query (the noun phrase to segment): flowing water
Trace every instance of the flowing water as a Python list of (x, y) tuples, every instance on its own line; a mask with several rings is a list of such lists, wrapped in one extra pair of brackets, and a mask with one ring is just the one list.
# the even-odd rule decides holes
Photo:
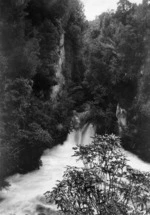
[(24, 175), (17, 174), (7, 179), (11, 186), (7, 190), (3, 190), (0, 194), (0, 198), (4, 199), (0, 204), (0, 215), (39, 215), (38, 209), (41, 207), (46, 207), (48, 211), (49, 207), (54, 209), (56, 207), (49, 206), (46, 204), (45, 199), (43, 194), (47, 191), (52, 189), (56, 183), (57, 180), (61, 180), (66, 166), (68, 165), (73, 166), (83, 166), (83, 162), (77, 162), (75, 157), (72, 157), (74, 151), (73, 151), (72, 147), (74, 147), (78, 144), (85, 144), (85, 141), (90, 142), (91, 136), (94, 136), (94, 131), (93, 126), (89, 125), (91, 126), (86, 126), (80, 131), (69, 133), (67, 141), (63, 145), (59, 145), (50, 150), (45, 151), (41, 159), (42, 159), (43, 166), (40, 169)]
[[(43, 165), (40, 170), (34, 171), (30, 173), (23, 175), (17, 174), (13, 176), (8, 178), (9, 184), (10, 182), (10, 187), (6, 190), (2, 190), (0, 193), (0, 198), (4, 199), (0, 204), (0, 215), (40, 215), (39, 209), (44, 207), (47, 212), (51, 209), (49, 208), (56, 209), (55, 206), (47, 205), (43, 194), (47, 191), (52, 189), (55, 185), (57, 180), (61, 180), (66, 166), (68, 165), (73, 166), (83, 166), (83, 162), (77, 162), (75, 157), (72, 157), (73, 153), (72, 147), (76, 146), (77, 143), (83, 145), (88, 144), (92, 141), (91, 137), (94, 136), (95, 131), (92, 125), (85, 125), (82, 130), (76, 131), (78, 132), (73, 132), (68, 135), (68, 139), (65, 141), (63, 145), (59, 145), (50, 150), (45, 151), (41, 159), (42, 159)], [(129, 164), (134, 168), (146, 171), (146, 170), (150, 171), (150, 165), (143, 162), (134, 155), (128, 152), (125, 152), (129, 160)]]

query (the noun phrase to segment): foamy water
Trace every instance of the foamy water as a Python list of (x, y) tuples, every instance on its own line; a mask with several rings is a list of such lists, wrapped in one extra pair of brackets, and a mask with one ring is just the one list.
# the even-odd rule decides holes
[(135, 155), (130, 152), (126, 151), (124, 151), (125, 155), (126, 156), (128, 160), (127, 163), (134, 169), (145, 172), (150, 172), (150, 163), (147, 163), (143, 161)]
[[(43, 194), (47, 191), (52, 189), (55, 185), (57, 180), (61, 180), (66, 166), (68, 165), (82, 167), (84, 163), (75, 160), (77, 159), (72, 156), (74, 152), (72, 147), (76, 146), (76, 143), (84, 145), (91, 141), (90, 137), (94, 136), (94, 129), (92, 125), (86, 126), (81, 131), (75, 132), (70, 133), (66, 142), (62, 145), (57, 146), (50, 150), (45, 151), (42, 157), (43, 166), (39, 170), (23, 175), (17, 174), (13, 176), (8, 178), (8, 180), (11, 186), (6, 190), (0, 191), (0, 197), (5, 198), (0, 204), (0, 215), (39, 215), (37, 207), (41, 206), (47, 208), (51, 208), (55, 209), (55, 206), (51, 206), (46, 203), (45, 199)], [(131, 153), (125, 152), (126, 155), (129, 161), (128, 162), (133, 168), (138, 169), (144, 171), (150, 171), (150, 164), (146, 164)]]
[(57, 146), (50, 150), (45, 151), (42, 158), (43, 165), (40, 170), (34, 171), (30, 173), (23, 175), (17, 174), (13, 176), (8, 178), (8, 180), (11, 185), (8, 190), (4, 190), (0, 192), (0, 196), (6, 198), (0, 205), (0, 215), (35, 215), (39, 213), (36, 210), (37, 205), (43, 205), (49, 207), (45, 202), (43, 194), (47, 191), (52, 189), (56, 183), (57, 180), (61, 180), (66, 166), (68, 165), (75, 166), (83, 166), (82, 162), (77, 162), (75, 157), (72, 157), (73, 153), (73, 149), (71, 148), (75, 146), (75, 133), (71, 133), (68, 138), (66, 142), (62, 145)]

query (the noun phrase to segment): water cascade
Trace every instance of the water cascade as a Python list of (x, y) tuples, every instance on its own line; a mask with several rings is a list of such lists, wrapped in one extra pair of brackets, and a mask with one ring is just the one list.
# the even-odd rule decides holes
[(47, 211), (53, 207), (46, 204), (45, 199), (43, 195), (46, 191), (50, 190), (54, 187), (57, 180), (61, 180), (64, 170), (67, 165), (74, 166), (83, 166), (83, 162), (77, 162), (75, 157), (72, 156), (74, 152), (72, 148), (76, 146), (76, 144), (84, 144), (93, 140), (89, 137), (94, 135), (93, 125), (85, 125), (83, 129), (76, 132), (75, 131), (69, 134), (67, 139), (63, 145), (59, 145), (50, 150), (45, 151), (41, 159), (43, 164), (40, 170), (37, 170), (27, 174), (23, 175), (17, 174), (13, 176), (8, 178), (8, 182), (10, 183), (10, 187), (6, 190), (5, 189), (0, 192), (0, 199), (4, 199), (0, 204), (0, 215), (39, 215), (38, 208), (42, 207), (47, 208)]
[[(41, 159), (42, 159), (43, 165), (40, 170), (37, 170), (27, 174), (23, 175), (17, 174), (13, 176), (8, 178), (8, 182), (10, 183), (10, 187), (6, 190), (5, 189), (0, 192), (0, 199), (4, 199), (0, 203), (0, 215), (38, 215), (42, 214), (45, 215), (51, 213), (47, 213), (52, 209), (50, 208), (55, 209), (55, 206), (47, 205), (43, 194), (47, 191), (52, 189), (55, 185), (57, 180), (61, 180), (64, 170), (67, 165), (80, 167), (83, 166), (83, 162), (77, 162), (75, 157), (72, 157), (73, 153), (73, 147), (77, 144), (85, 145), (90, 143), (92, 141), (91, 136), (94, 136), (95, 131), (93, 125), (86, 125), (80, 130), (74, 131), (68, 135), (68, 139), (65, 141), (63, 145), (59, 145), (50, 150), (45, 151)], [(150, 170), (150, 165), (140, 161), (137, 157), (130, 153), (126, 152), (130, 165), (138, 169), (145, 170)], [(41, 208), (45, 211), (40, 212)]]

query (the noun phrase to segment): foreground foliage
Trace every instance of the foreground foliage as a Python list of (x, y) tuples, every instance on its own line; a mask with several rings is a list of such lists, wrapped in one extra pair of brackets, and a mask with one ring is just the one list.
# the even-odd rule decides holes
[(64, 174), (62, 181), (58, 181), (57, 186), (50, 192), (45, 193), (47, 199), (50, 203), (54, 202), (63, 213), (71, 215), (80, 214), (87, 214), (91, 215), (96, 214), (108, 215), (112, 214), (117, 215), (131, 215), (150, 214), (150, 209), (147, 207), (150, 200), (150, 195), (149, 191), (150, 185), (150, 174), (137, 171), (128, 166), (126, 157), (125, 156), (120, 145), (120, 139), (113, 135), (107, 135), (103, 136), (96, 136), (94, 139), (92, 144), (87, 146), (80, 146), (75, 149), (75, 156), (84, 161), (85, 167), (81, 168), (73, 167), (68, 167)]

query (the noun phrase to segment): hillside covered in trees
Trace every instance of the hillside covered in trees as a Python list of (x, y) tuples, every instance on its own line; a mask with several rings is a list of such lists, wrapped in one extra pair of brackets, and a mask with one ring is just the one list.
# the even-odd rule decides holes
[(98, 133), (102, 134), (107, 133), (117, 133), (117, 127), (115, 117), (116, 110), (118, 105), (126, 112), (127, 126), (121, 129), (122, 130), (121, 134), (123, 145), (125, 148), (135, 152), (141, 157), (149, 162), (149, 124), (150, 120), (149, 115), (149, 65), (149, 32), (150, 6), (147, 0), (140, 5), (133, 4), (126, 0), (118, 1), (118, 7), (116, 12), (107, 12), (102, 14), (95, 20), (89, 23), (89, 27), (85, 33), (84, 56), (87, 67), (86, 69), (84, 82), (88, 88), (92, 99), (92, 111), (93, 109), (92, 119), (97, 125)]
[(81, 113), (88, 112), (81, 123), (91, 123), (95, 125), (97, 134), (109, 134), (113, 133), (118, 134), (118, 127), (116, 115), (116, 109), (118, 104), (122, 109), (126, 110), (127, 116), (127, 127), (123, 129), (121, 136), (123, 146), (128, 149), (133, 151), (144, 159), (150, 161), (149, 155), (150, 151), (149, 139), (150, 119), (150, 90), (149, 83), (150, 75), (149, 71), (150, 57), (150, 6), (147, 0), (138, 6), (126, 0), (120, 0), (116, 12), (111, 11), (103, 13), (93, 21), (89, 22), (85, 20), (83, 5), (79, 0), (0, 0), (0, 7), (0, 93), (0, 175), (1, 187), (4, 182), (4, 178), (17, 172), (24, 173), (39, 168), (41, 164), (40, 158), (44, 150), (62, 142), (66, 139), (68, 132), (76, 126), (73, 121), (74, 113)]
[[(73, 111), (77, 105), (77, 99), (72, 96), (70, 90), (83, 81), (84, 66), (80, 57), (82, 42), (82, 36), (84, 28), (84, 16), (82, 12), (82, 7), (81, 3), (75, 0), (65, 0), (49, 1), (42, 0), (38, 1), (34, 0), (15, 1), (7, 0), (9, 1), (2, 0), (0, 3), (0, 42), (0, 80), (1, 84), (0, 89), (0, 117), (1, 121), (0, 128), (0, 176), (1, 180), (8, 176), (17, 172), (24, 173), (37, 168), (41, 165), (40, 158), (44, 149), (53, 147), (55, 145), (61, 143), (65, 140), (70, 128), (70, 123)], [(61, 88), (58, 93), (54, 87)], [(65, 54), (65, 61), (60, 62)]]

